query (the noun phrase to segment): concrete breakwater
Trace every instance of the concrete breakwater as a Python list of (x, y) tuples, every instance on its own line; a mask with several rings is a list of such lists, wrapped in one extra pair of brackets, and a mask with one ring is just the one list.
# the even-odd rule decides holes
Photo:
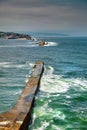
[(42, 74), (44, 70), (44, 63), (42, 62), (36, 62), (33, 68), (33, 71), (30, 78), (29, 79), (20, 97), (19, 98), (19, 99), (14, 107), (10, 110), (4, 113), (1, 113), (0, 116), (0, 130), (28, 130), (28, 127), (31, 122), (32, 116), (31, 118), (32, 113), (32, 109), (34, 104), (35, 93), (36, 94), (38, 90), (40, 85), (40, 81)]

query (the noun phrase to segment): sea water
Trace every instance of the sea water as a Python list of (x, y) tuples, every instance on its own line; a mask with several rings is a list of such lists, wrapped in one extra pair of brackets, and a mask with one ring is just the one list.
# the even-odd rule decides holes
[[(35, 98), (36, 99), (35, 106), (33, 110), (33, 119), (32, 124), (33, 125), (29, 126), (29, 130), (87, 130), (87, 38), (83, 37), (84, 38), (76, 37), (68, 37), (48, 36), (48, 37), (44, 35), (45, 36), (40, 36), (36, 37), (36, 41), (34, 42), (30, 41), (14, 40), (6, 40), (0, 39), (0, 113), (4, 112), (12, 108), (12, 107), (16, 102), (20, 95), (31, 73), (31, 69), (35, 61), (43, 61), (45, 64), (45, 68), (43, 76), (41, 82), (40, 89), (38, 93)], [(48, 43), (46, 46), (42, 47), (35, 44), (42, 40), (44, 40)]]

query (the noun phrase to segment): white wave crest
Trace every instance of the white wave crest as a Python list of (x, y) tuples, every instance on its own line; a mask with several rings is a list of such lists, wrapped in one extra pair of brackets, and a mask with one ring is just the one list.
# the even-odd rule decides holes
[(68, 89), (70, 85), (62, 79), (61, 80), (61, 76), (60, 76), (53, 74), (54, 70), (54, 68), (50, 66), (48, 66), (45, 70), (45, 72), (41, 81), (41, 86), (40, 90), (46, 92), (52, 93), (59, 92), (66, 92)]
[(45, 73), (46, 75), (51, 74), (54, 72), (54, 68), (50, 66), (46, 66), (48, 67), (45, 67)]
[(41, 85), (40, 90), (44, 92), (51, 93), (63, 93), (68, 91), (72, 86), (76, 89), (82, 90), (84, 90), (82, 91), (87, 90), (87, 81), (82, 79), (73, 79), (75, 78), (69, 79), (63, 78), (62, 75), (57, 75), (52, 72), (54, 72), (54, 68), (50, 66), (49, 66), (45, 68), (45, 71), (43, 76), (41, 80)]
[[(57, 117), (62, 120), (65, 120), (65, 116), (66, 117), (63, 112), (56, 110), (54, 110), (48, 106), (48, 103), (43, 104), (45, 105), (40, 106), (36, 106), (34, 109), (33, 122), (33, 126), (35, 121), (35, 120), (38, 116), (38, 118), (44, 116), (48, 116), (49, 118), (49, 122), (45, 120), (44, 120), (42, 125), (40, 125), (42, 126), (36, 129), (36, 127), (34, 130), (44, 130), (45, 129), (53, 123), (53, 120), (52, 119)], [(52, 124), (52, 128), (55, 128), (55, 130), (62, 130), (62, 128), (60, 128), (54, 124), (53, 126)]]
[(2, 66), (10, 63), (11, 62), (0, 62), (0, 66)]
[(46, 42), (46, 45), (43, 46), (57, 46), (59, 44), (56, 42)]
[(25, 66), (25, 64), (18, 64), (11, 62), (0, 62), (0, 67), (7, 68), (24, 68)]
[(32, 68), (34, 65), (35, 64), (28, 61), (26, 61), (26, 66), (28, 66)]

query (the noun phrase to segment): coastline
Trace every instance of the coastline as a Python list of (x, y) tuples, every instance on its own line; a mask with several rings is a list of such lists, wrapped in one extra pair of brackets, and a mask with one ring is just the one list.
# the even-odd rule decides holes
[(35, 40), (33, 39), (32, 38), (31, 36), (27, 34), (23, 34), (11, 32), (0, 32), (0, 38), (7, 39), (11, 39), (24, 40)]

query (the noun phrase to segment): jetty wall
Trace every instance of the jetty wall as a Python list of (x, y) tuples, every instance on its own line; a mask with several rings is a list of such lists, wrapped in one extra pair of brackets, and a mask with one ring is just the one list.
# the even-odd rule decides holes
[(42, 74), (44, 70), (44, 63), (42, 62), (36, 62), (33, 68), (33, 71), (30, 78), (29, 79), (20, 97), (19, 98), (19, 99), (14, 107), (10, 110), (4, 113), (1, 113), (0, 116), (0, 130), (28, 130), (28, 127), (30, 123), (31, 125), (32, 115), (32, 110), (34, 103), (35, 96), (38, 90), (40, 85), (40, 81)]

